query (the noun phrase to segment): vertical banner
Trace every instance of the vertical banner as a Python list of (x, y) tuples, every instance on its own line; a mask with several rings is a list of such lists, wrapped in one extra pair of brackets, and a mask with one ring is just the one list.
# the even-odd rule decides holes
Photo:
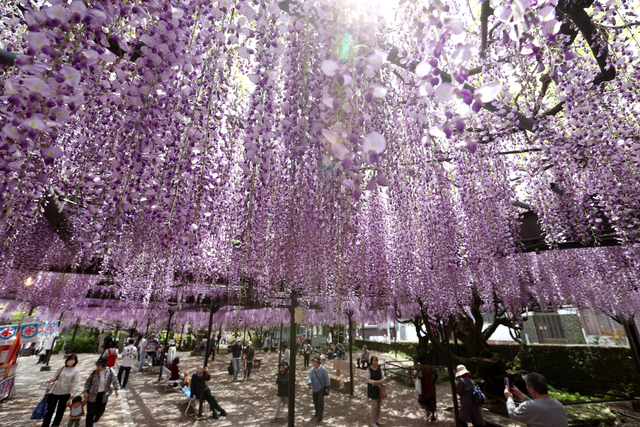
[(5, 399), (10, 395), (12, 387), (13, 387), (15, 378), (13, 375), (11, 378), (6, 379), (1, 382), (0, 383), (0, 401), (1, 401)]
[(42, 341), (46, 339), (46, 323), (41, 323), (38, 328), (39, 341)]
[(25, 344), (33, 342), (39, 341), (38, 330), (39, 330), (38, 323), (30, 323), (28, 324), (22, 324), (20, 331), (20, 339), (22, 344)]
[(18, 333), (18, 325), (9, 325), (5, 326), (0, 326), (0, 345), (6, 345), (13, 341), (16, 337)]

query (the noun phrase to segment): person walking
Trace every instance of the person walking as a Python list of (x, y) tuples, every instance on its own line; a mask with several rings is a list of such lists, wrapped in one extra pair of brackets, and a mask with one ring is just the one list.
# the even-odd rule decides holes
[(45, 340), (43, 348), (45, 351), (45, 359), (42, 363), (46, 363), (46, 360), (49, 358), (52, 351), (53, 345), (55, 339), (56, 338), (52, 335)]
[(255, 355), (255, 352), (252, 345), (252, 341), (249, 341), (246, 348), (243, 351), (243, 361), (245, 364), (245, 368), (244, 379), (249, 380)]
[(269, 338), (267, 337), (265, 337), (263, 344), (263, 352), (268, 352), (269, 346)]
[(118, 390), (120, 390), (120, 385), (117, 379), (117, 376), (113, 368), (108, 367), (106, 358), (100, 357), (96, 363), (96, 368), (89, 376), (85, 384), (83, 398), (88, 401), (87, 408), (86, 427), (93, 427), (94, 422), (98, 422), (105, 411), (109, 395), (110, 396), (112, 385), (115, 391), (115, 396), (118, 397)]
[[(65, 360), (64, 366), (59, 369), (54, 378), (48, 379), (47, 384), (54, 383), (47, 398), (47, 410), (41, 427), (59, 426), (66, 410), (66, 403), (80, 388), (80, 369), (76, 367), (78, 360), (76, 354), (70, 354)], [(51, 424), (52, 417), (54, 422)], [(55, 418), (53, 418), (54, 413), (55, 411)]]
[(103, 350), (104, 351), (105, 351), (110, 348), (111, 348), (111, 343), (113, 340), (113, 333), (111, 332), (110, 331), (103, 341), (101, 346)]
[(460, 423), (462, 427), (467, 427), (470, 422), (473, 427), (484, 426), (486, 425), (482, 412), (481, 406), (473, 401), (472, 396), (475, 384), (470, 375), (471, 375), (464, 365), (458, 365), (456, 369), (456, 374), (455, 376), (459, 378), (456, 387), (456, 391), (460, 398), (460, 411), (459, 413)]
[(107, 367), (114, 367), (119, 353), (117, 347), (117, 341), (113, 340), (109, 342), (109, 346), (104, 352), (102, 355), (107, 361), (108, 363)]
[[(516, 422), (524, 423), (529, 427), (568, 427), (568, 422), (567, 415), (564, 406), (557, 400), (549, 396), (547, 382), (544, 376), (537, 373), (533, 372), (525, 376), (525, 382), (527, 390), (533, 398), (533, 400), (528, 397), (514, 386), (509, 390), (505, 387), (504, 394), (507, 399), (507, 409), (510, 419)], [(513, 397), (514, 395), (521, 399), (522, 403), (516, 407)]]
[(243, 353), (243, 349), (241, 343), (242, 340), (238, 337), (232, 347), (232, 363), (234, 370), (233, 381), (237, 381), (238, 374), (241, 368), (241, 362)]
[(330, 385), (330, 379), (327, 371), (321, 364), (321, 359), (317, 356), (312, 360), (313, 366), (309, 374), (307, 383), (312, 392), (315, 411), (314, 417), (317, 417), (317, 421), (318, 423), (322, 422), (323, 416), (325, 394)]
[(79, 427), (82, 418), (85, 414), (84, 410), (86, 405), (86, 400), (85, 400), (79, 396), (75, 396), (67, 402), (66, 406), (70, 408), (70, 418), (67, 427)]
[(200, 347), (201, 356), (204, 357), (205, 357), (207, 342), (206, 338), (203, 338), (202, 342), (201, 343), (199, 349)]
[(289, 374), (288, 366), (285, 362), (281, 362), (279, 366), (279, 371), (276, 382), (278, 386), (274, 417), (271, 422), (277, 422), (281, 406), (282, 405), (288, 405), (289, 387)]
[(372, 427), (380, 426), (384, 425), (380, 421), (380, 416), (382, 399), (380, 393), (381, 388), (384, 384), (385, 378), (383, 371), (378, 365), (378, 359), (375, 355), (371, 357), (371, 365), (367, 370), (366, 377), (368, 392), (368, 397), (372, 402), (371, 410), (372, 418)]
[(304, 368), (308, 368), (310, 364), (310, 356), (312, 349), (311, 345), (307, 342), (305, 342), (302, 347), (303, 356), (304, 360)]
[[(126, 387), (131, 369), (137, 356), (137, 350), (134, 344), (134, 338), (129, 338), (127, 342), (128, 344), (123, 350), (121, 364), (118, 371), (117, 377), (122, 389), (126, 388)], [(124, 372), (124, 380), (122, 380), (122, 375)]]
[[(363, 345), (363, 350), (360, 358), (357, 359), (357, 367), (360, 369), (366, 369), (370, 364), (370, 360), (369, 362), (370, 357), (370, 353), (366, 345)], [(366, 363), (366, 368), (365, 366)]]
[(427, 422), (433, 422), (437, 421), (436, 412), (437, 407), (436, 398), (436, 391), (435, 382), (437, 378), (437, 374), (427, 363), (425, 355), (419, 355), (418, 360), (419, 366), (416, 375), (416, 381), (420, 381), (422, 393), (418, 396), (418, 402), (422, 408), (427, 412)]
[(146, 349), (148, 344), (148, 340), (146, 338), (142, 338), (139, 344), (138, 350), (139, 354), (139, 361), (138, 372), (142, 372), (142, 368), (144, 363), (146, 359), (147, 352)]
[(290, 363), (290, 351), (287, 344), (284, 344), (283, 347), (284, 350), (282, 360), (288, 364)]
[(215, 361), (215, 357), (217, 344), (217, 339), (215, 334), (213, 334), (210, 341), (211, 341), (211, 351), (210, 353), (211, 361)]
[(204, 399), (208, 402), (212, 412), (212, 418), (217, 419), (219, 418), (216, 411), (220, 412), (220, 415), (227, 417), (227, 413), (221, 408), (212, 394), (206, 382), (211, 379), (208, 368), (201, 365), (198, 368), (197, 372), (193, 374), (190, 385), (190, 399), (194, 400), (196, 399), (200, 399), (200, 395), (203, 381), (205, 382), (204, 389)]

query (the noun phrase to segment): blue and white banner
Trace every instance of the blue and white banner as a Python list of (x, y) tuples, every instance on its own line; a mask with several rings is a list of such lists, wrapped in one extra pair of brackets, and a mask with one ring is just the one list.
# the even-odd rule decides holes
[(15, 339), (16, 336), (18, 332), (18, 325), (11, 325), (7, 326), (0, 326), (0, 343), (2, 343), (6, 344), (7, 341)]
[(21, 325), (20, 336), (21, 344), (35, 342), (40, 340), (38, 333), (39, 328), (38, 323), (32, 323), (28, 324)]
[(6, 399), (4, 398), (8, 397), (14, 384), (15, 376), (14, 377), (8, 378), (1, 382), (0, 383), (0, 401)]

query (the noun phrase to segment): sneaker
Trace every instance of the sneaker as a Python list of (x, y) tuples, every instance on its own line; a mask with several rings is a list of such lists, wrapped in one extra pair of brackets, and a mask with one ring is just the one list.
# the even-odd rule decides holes
[(279, 419), (274, 417), (271, 421), (272, 423), (276, 423), (278, 420)]
[(215, 411), (213, 411), (212, 414), (212, 418), (217, 420), (219, 417)]
[(431, 421), (432, 422), (436, 422), (437, 420), (437, 418), (435, 414), (433, 414)]
[(228, 416), (227, 415), (226, 411), (222, 409), (220, 411), (220, 415), (224, 417)]
[(375, 424), (378, 426), (383, 426), (384, 424), (378, 420)]
[(433, 417), (433, 414), (431, 413), (430, 412), (427, 416), (427, 417), (426, 421), (428, 422), (432, 421)]

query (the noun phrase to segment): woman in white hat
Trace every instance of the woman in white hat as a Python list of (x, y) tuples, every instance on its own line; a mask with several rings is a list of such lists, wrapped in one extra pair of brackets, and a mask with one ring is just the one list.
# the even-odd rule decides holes
[(170, 339), (168, 343), (169, 347), (168, 346), (167, 352), (165, 356), (165, 361), (167, 365), (168, 366), (172, 360), (176, 357), (176, 344), (174, 339)]
[(456, 386), (456, 393), (460, 396), (461, 406), (459, 415), (460, 419), (460, 423), (462, 427), (468, 427), (469, 422), (473, 427), (484, 426), (486, 425), (482, 412), (480, 404), (476, 404), (472, 399), (472, 395), (474, 388), (474, 382), (471, 378), (470, 373), (464, 365), (458, 365), (456, 371), (456, 376), (458, 379)]

